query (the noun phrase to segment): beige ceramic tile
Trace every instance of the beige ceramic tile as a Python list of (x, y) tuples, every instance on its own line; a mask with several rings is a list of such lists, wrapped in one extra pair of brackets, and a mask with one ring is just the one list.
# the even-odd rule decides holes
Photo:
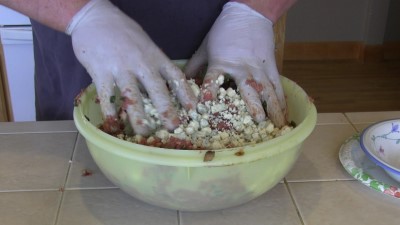
[(367, 112), (350, 113), (346, 113), (346, 115), (357, 130), (359, 132), (361, 132), (366, 128), (376, 122), (396, 118), (400, 118), (400, 111), (392, 111), (390, 112), (371, 112), (365, 113)]
[(347, 113), (345, 114), (353, 124), (362, 123), (372, 123), (377, 122), (381, 120), (383, 120), (395, 118), (400, 118), (400, 111), (389, 111), (387, 112), (361, 112)]
[(338, 225), (348, 224), (355, 225), (368, 225), (383, 224), (392, 225), (399, 224), (400, 200), (375, 191), (365, 186), (357, 181), (333, 181), (329, 182), (316, 182), (294, 183), (288, 183), (305, 225), (319, 225), (323, 224)]
[(349, 122), (343, 113), (318, 113), (317, 118), (317, 124), (348, 124)]
[(53, 121), (31, 122), (0, 122), (0, 134), (3, 133), (32, 133), (55, 132), (76, 132), (77, 130), (72, 120), (68, 120), (70, 121)]
[(12, 192), (0, 193), (0, 216), (1, 220), (0, 224), (9, 225), (52, 225), (55, 223), (57, 212), (60, 202), (61, 196), (61, 192), (57, 191), (35, 191), (31, 192)]
[(354, 126), (359, 133), (361, 133), (364, 129), (373, 124), (374, 123), (362, 123), (358, 124), (355, 124)]
[(44, 133), (14, 134), (4, 134), (0, 135), (0, 190), (26, 190), (49, 189), (53, 189), (57, 190), (64, 185), (77, 134), (73, 132), (68, 133)]
[(222, 210), (206, 212), (180, 212), (180, 225), (242, 225), (246, 224), (253, 225), (276, 224), (283, 225), (300, 225), (301, 222), (296, 212), (296, 210), (289, 194), (284, 184), (278, 184), (278, 185), (263, 195), (250, 202), (240, 206)]
[(80, 135), (78, 137), (76, 149), (73, 158), (66, 186), (67, 189), (72, 188), (72, 189), (77, 188), (94, 188), (115, 187), (103, 174), (98, 167), (91, 156), (89, 151), (86, 145), (85, 139)]
[(345, 170), (339, 160), (338, 155), (341, 146), (348, 138), (356, 133), (355, 129), (349, 124), (331, 124), (329, 125), (317, 125), (312, 134), (307, 138), (302, 147), (302, 153), (292, 169), (286, 177), (289, 182), (294, 181), (304, 181), (327, 180), (353, 179)]
[(58, 219), (57, 225), (126, 225), (138, 224), (143, 225), (149, 224), (178, 225), (178, 220), (177, 211), (164, 209), (146, 204), (126, 194), (118, 189), (107, 189), (99, 190), (81, 190), (65, 191)]

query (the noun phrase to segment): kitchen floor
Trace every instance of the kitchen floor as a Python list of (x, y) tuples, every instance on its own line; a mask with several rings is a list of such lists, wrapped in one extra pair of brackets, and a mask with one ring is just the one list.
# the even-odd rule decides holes
[(389, 61), (378, 63), (343, 62), (327, 61), (285, 61), (283, 65), (283, 75), (295, 81), (313, 98), (319, 112), (350, 112), (373, 111), (400, 110), (400, 61)]

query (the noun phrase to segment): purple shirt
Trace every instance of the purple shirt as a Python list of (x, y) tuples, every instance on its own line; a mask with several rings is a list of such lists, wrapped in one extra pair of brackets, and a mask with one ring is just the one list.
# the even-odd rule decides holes
[[(196, 50), (218, 16), (227, 0), (148, 0), (144, 1), (126, 0), (112, 0), (113, 3), (142, 26), (156, 44), (172, 59), (189, 59), (194, 52)], [(71, 38), (63, 33), (53, 30), (32, 20), (34, 43), (35, 67), (35, 86), (36, 108), (37, 120), (61, 120), (72, 119), (73, 107), (73, 100), (77, 94), (91, 83), (91, 78), (77, 60), (72, 50)]]

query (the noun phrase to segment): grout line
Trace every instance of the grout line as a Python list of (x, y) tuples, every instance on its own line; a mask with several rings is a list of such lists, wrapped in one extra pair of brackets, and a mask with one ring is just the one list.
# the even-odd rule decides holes
[(1, 135), (8, 135), (25, 134), (45, 134), (62, 133), (79, 133), (76, 131), (29, 131), (31, 132), (27, 131), (24, 131), (20, 132), (0, 132)]
[(84, 190), (82, 191), (91, 190), (117, 190), (121, 188), (115, 187), (86, 187), (78, 188), (80, 187), (75, 187), (73, 188), (66, 188), (65, 191), (79, 191)]
[(302, 225), (305, 225), (305, 223), (300, 211), (298, 207), (298, 205), (297, 205), (292, 192), (289, 186), (289, 184), (286, 179), (285, 177), (284, 179), (284, 183), (287, 189), (293, 204), (295, 206), (296, 212), (299, 218)]
[(59, 189), (53, 189), (49, 188), (51, 189), (28, 189), (12, 190), (0, 190), (0, 193), (11, 193), (28, 192), (48, 192), (59, 191)]
[(357, 128), (356, 128), (354, 124), (350, 119), (347, 114), (348, 113), (343, 113), (343, 114), (346, 119), (350, 124), (356, 132), (359, 132)]
[(181, 213), (178, 209), (177, 211), (177, 217), (178, 225), (181, 225)]
[(345, 178), (341, 179), (326, 179), (314, 180), (308, 179), (310, 180), (289, 180), (291, 181), (284, 180), (288, 183), (304, 183), (321, 182), (329, 182), (346, 181), (352, 181), (357, 179), (354, 178)]
[(64, 194), (66, 183), (67, 183), (70, 172), (71, 167), (72, 163), (71, 163), (76, 151), (78, 145), (78, 141), (79, 133), (77, 133), (75, 138), (75, 142), (73, 150), (69, 160), (70, 163), (68, 165), (67, 172), (64, 181), (64, 183), (61, 188), (60, 186), (61, 196), (60, 201), (57, 209), (56, 216), (54, 223), (54, 225), (57, 225), (58, 223), (60, 211), (61, 211), (62, 203), (64, 199)]
[[(289, 183), (307, 183), (307, 181), (303, 182), (288, 182), (285, 177), (284, 182), (284, 183), (287, 189), (293, 204), (294, 204), (296, 211), (297, 214), (300, 220), (302, 225), (304, 225), (306, 224), (302, 216), (299, 208), (297, 203), (296, 202), (292, 191), (290, 187)], [(358, 181), (353, 179), (354, 180), (335, 180), (319, 181), (320, 182), (325, 182), (340, 181), (349, 182), (353, 182)]]
[(27, 189), (9, 190), (0, 190), (0, 194), (3, 193), (11, 193), (28, 192), (51, 192), (66, 191), (70, 191), (89, 190), (106, 190), (121, 189), (117, 187), (80, 187), (66, 188), (62, 188), (63, 187), (56, 189), (57, 188), (41, 189)]
[(91, 190), (108, 190), (121, 189), (117, 187), (84, 187), (78, 188), (80, 187), (68, 188), (63, 188), (61, 187), (57, 189), (56, 188), (42, 189), (27, 189), (9, 190), (0, 190), (0, 194), (5, 193), (11, 193), (30, 192), (58, 192), (73, 191), (77, 191), (84, 190), (82, 191)]

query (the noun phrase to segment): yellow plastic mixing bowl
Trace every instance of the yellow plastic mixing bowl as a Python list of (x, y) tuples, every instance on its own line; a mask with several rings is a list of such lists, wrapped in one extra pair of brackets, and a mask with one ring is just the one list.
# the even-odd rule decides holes
[(132, 143), (116, 138), (101, 131), (98, 127), (102, 122), (100, 107), (96, 100), (96, 91), (93, 85), (89, 86), (79, 97), (79, 102), (74, 110), (74, 121), (81, 135), (85, 138), (89, 150), (94, 160), (108, 179), (127, 193), (147, 203), (166, 208), (187, 211), (202, 211), (222, 209), (243, 204), (265, 193), (277, 184), (288, 173), (300, 154), (303, 141), (307, 138), (315, 127), (317, 113), (314, 105), (303, 89), (289, 79), (282, 77), (282, 82), (287, 99), (289, 117), (289, 121), (294, 121), (297, 125), (293, 130), (284, 135), (265, 142), (238, 148), (215, 150), (215, 155), (211, 161), (203, 160), (208, 150), (176, 150), (151, 147)]

